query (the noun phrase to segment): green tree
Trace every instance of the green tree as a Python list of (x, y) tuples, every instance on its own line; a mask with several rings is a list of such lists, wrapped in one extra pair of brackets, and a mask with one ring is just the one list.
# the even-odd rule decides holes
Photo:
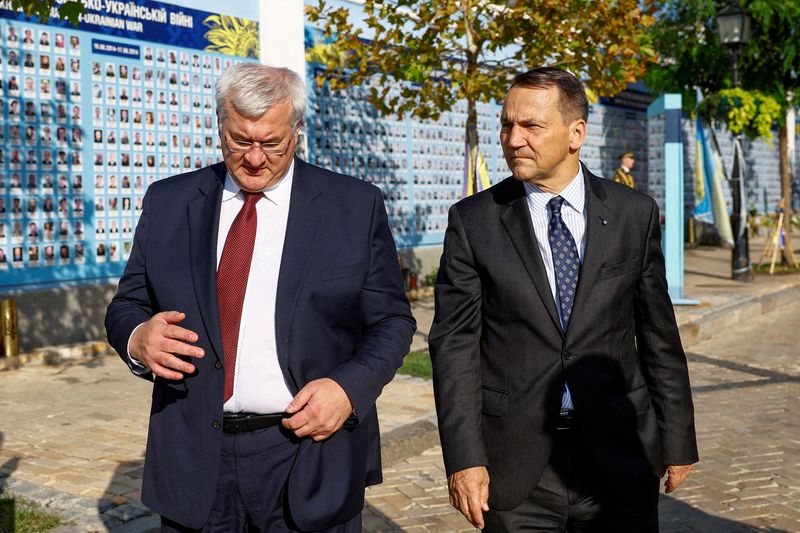
[[(654, 45), (662, 59), (649, 66), (645, 82), (657, 92), (681, 92), (687, 110), (692, 109), (696, 86), (717, 105), (705, 105), (707, 117), (721, 120), (734, 132), (743, 131), (751, 137), (758, 136), (771, 139), (770, 128), (778, 124), (781, 168), (781, 192), (785, 206), (785, 231), (788, 239), (791, 216), (791, 189), (792, 177), (789, 171), (787, 133), (785, 118), (787, 109), (800, 103), (800, 3), (795, 0), (753, 0), (740, 2), (752, 18), (752, 37), (739, 54), (740, 93), (734, 90), (730, 55), (725, 46), (720, 43), (716, 27), (716, 11), (728, 4), (728, 0), (669, 0), (657, 14), (658, 21), (650, 30)], [(749, 115), (748, 125), (742, 123), (743, 115)], [(761, 101), (767, 105), (752, 104)]]
[(37, 16), (41, 22), (45, 23), (49, 20), (52, 9), (58, 4), (58, 8), (59, 17), (69, 21), (77, 27), (79, 22), (80, 15), (85, 12), (85, 8), (82, 2), (78, 0), (70, 0), (60, 3), (56, 0), (10, 0), (12, 10), (21, 9), (26, 16)]
[(591, 93), (599, 96), (615, 94), (644, 75), (647, 63), (656, 59), (646, 31), (655, 21), (652, 14), (656, 0), (617, 0), (613, 2), (598, 2), (590, 0), (521, 0), (502, 2), (483, 0), (365, 0), (363, 7), (366, 32), (355, 26), (346, 7), (335, 8), (320, 0), (317, 5), (305, 8), (310, 21), (318, 24), (337, 52), (315, 53), (327, 67), (318, 78), (319, 83), (329, 82), (333, 88), (375, 81), (370, 87), (370, 101), (380, 113), (435, 120), (461, 99), (467, 102), (466, 135), (471, 148), (468, 176), (475, 181), (478, 144), (476, 103), (501, 100), (512, 77), (519, 72), (543, 65), (565, 68), (584, 79)]

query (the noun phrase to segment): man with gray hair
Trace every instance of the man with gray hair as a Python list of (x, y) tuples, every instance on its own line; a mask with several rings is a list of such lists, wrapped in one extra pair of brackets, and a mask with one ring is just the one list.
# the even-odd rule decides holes
[(154, 381), (141, 501), (162, 515), (162, 531), (360, 531), (365, 487), (382, 481), (375, 400), (403, 361), (415, 328), (407, 300), (380, 190), (362, 181), (313, 166), (294, 156), (306, 107), (306, 90), (299, 76), (288, 70), (242, 62), (227, 69), (216, 85), (217, 113), (224, 162), (154, 183), (147, 191), (129, 260), (105, 319), (109, 341), (135, 375)]

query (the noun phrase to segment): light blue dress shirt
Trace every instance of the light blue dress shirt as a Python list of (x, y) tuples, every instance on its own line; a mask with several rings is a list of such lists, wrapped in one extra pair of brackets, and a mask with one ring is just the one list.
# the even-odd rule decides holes
[[(557, 310), (560, 308), (556, 286), (555, 273), (548, 236), (548, 227), (550, 215), (547, 205), (550, 200), (556, 196), (561, 196), (565, 201), (562, 208), (562, 218), (573, 237), (576, 244), (580, 261), (583, 261), (585, 245), (585, 234), (586, 224), (585, 201), (586, 195), (582, 167), (579, 166), (577, 174), (559, 195), (554, 195), (543, 191), (529, 182), (524, 182), (529, 211), (540, 254), (544, 264), (550, 288)], [(562, 411), (570, 411), (574, 408), (568, 386), (566, 383), (562, 399)]]

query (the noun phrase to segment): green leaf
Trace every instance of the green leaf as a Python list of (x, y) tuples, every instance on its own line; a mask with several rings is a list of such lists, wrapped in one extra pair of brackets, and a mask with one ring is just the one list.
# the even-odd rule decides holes
[(345, 66), (326, 59), (327, 71), (320, 74), (319, 80), (332, 79), (332, 72), (346, 68), (347, 77), (337, 76), (336, 80), (354, 85), (377, 83), (399, 88), (399, 95), (388, 99), (387, 92), (370, 91), (372, 100), (380, 114), (407, 114), (433, 120), (462, 98), (474, 112), (476, 103), (501, 99), (513, 75), (530, 67), (558, 62), (573, 72), (590, 73), (592, 86), (597, 96), (613, 94), (645, 74), (647, 62), (655, 57), (656, 51), (647, 30), (656, 20), (649, 15), (656, 6), (655, 0), (616, 0), (612, 2), (592, 2), (588, 0), (518, 0), (511, 5), (500, 2), (464, 2), (460, 0), (397, 0), (393, 2), (363, 0), (365, 35), (374, 35), (372, 43), (359, 40), (349, 22), (351, 13), (344, 7), (333, 9), (320, 0), (314, 8), (306, 8), (310, 20), (317, 24), (325, 35), (336, 36), (334, 47), (340, 53), (352, 54), (357, 58)]
[(60, 17), (69, 21), (77, 28), (79, 24), (80, 16), (86, 12), (85, 6), (79, 1), (70, 0), (61, 5), (58, 9), (59, 15)]

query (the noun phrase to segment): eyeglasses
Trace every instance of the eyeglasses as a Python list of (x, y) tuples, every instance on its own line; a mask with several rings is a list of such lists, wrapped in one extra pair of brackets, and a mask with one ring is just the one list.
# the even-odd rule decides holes
[(291, 141), (286, 141), (278, 143), (263, 143), (255, 141), (251, 141), (232, 139), (225, 134), (224, 138), (227, 146), (230, 151), (234, 153), (248, 153), (254, 147), (259, 148), (265, 156), (278, 156), (283, 155), (288, 151)]

